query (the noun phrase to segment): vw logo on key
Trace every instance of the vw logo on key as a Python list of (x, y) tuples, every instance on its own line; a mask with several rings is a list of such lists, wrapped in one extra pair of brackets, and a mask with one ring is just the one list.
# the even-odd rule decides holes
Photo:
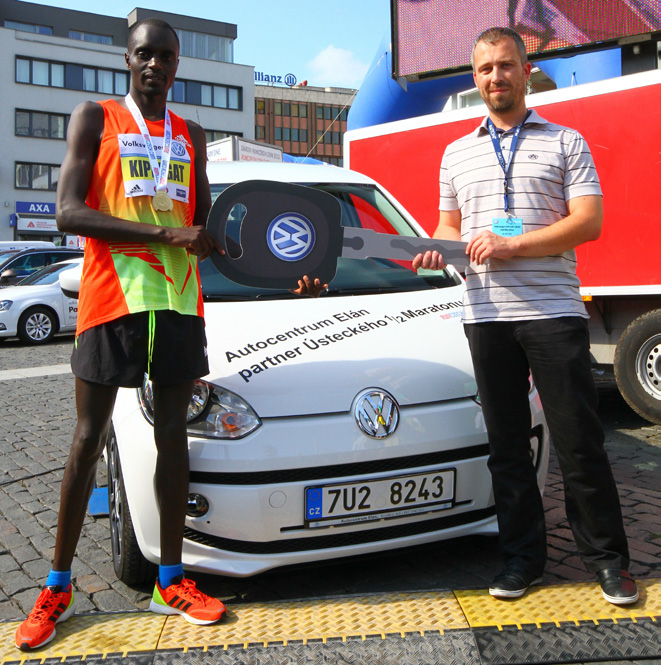
[(282, 260), (291, 262), (301, 260), (310, 254), (314, 247), (315, 241), (315, 234), (314, 227), (307, 218), (298, 213), (291, 212), (282, 214), (275, 218), (270, 224), (267, 230), (267, 243), (270, 250), (276, 257)]

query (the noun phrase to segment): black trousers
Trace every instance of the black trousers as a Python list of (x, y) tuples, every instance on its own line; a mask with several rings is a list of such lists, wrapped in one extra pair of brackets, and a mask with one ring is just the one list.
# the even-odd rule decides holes
[(604, 446), (603, 430), (596, 412), (597, 395), (592, 376), (586, 319), (576, 316), (551, 319), (508, 322), (490, 322), (465, 325), (490, 444), (489, 468), (491, 472), (500, 534), (500, 544), (506, 565), (514, 565), (533, 575), (541, 575), (546, 561), (546, 537), (543, 505), (529, 451), (531, 418), (528, 395), (530, 370), (537, 386), (564, 481), (566, 513), (581, 557), (588, 570), (595, 572), (604, 568), (628, 568), (629, 558), (618, 493)]

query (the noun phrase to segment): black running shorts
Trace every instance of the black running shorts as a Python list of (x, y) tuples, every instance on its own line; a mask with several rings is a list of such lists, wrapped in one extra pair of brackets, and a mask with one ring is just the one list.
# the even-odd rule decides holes
[[(124, 387), (138, 387), (142, 385), (145, 374), (148, 370), (149, 348), (149, 311), (135, 314), (130, 314), (86, 330), (76, 338), (71, 360), (73, 374), (84, 380), (105, 385)], [(155, 311), (154, 344), (149, 372), (150, 378), (155, 382), (170, 385), (182, 383), (204, 376), (209, 372), (204, 321), (201, 317), (181, 314), (168, 310)]]

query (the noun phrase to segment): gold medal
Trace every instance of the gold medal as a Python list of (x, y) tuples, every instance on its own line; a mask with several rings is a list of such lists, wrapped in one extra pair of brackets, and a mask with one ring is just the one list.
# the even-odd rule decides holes
[(157, 191), (152, 200), (152, 206), (155, 211), (171, 211), (173, 208), (173, 201), (166, 192), (162, 191)]

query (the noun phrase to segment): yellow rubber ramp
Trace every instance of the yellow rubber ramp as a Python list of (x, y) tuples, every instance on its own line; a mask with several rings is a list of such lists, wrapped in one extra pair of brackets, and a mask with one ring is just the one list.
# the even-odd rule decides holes
[(400, 635), (457, 629), (467, 629), (468, 625), (460, 606), (452, 591), (408, 594), (382, 594), (358, 597), (291, 602), (276, 602), (230, 606), (228, 621), (214, 626), (195, 626), (180, 619), (166, 623), (157, 648), (164, 649), (198, 648), (261, 645), (299, 641), (305, 644), (311, 640), (345, 639), (349, 637)]
[(551, 624), (558, 626), (562, 623), (572, 622), (576, 623), (589, 621), (596, 623), (608, 621), (650, 619), (661, 616), (661, 580), (657, 579), (637, 580), (640, 597), (636, 604), (625, 606), (616, 606), (604, 600), (600, 586), (595, 583), (565, 584), (547, 587), (531, 587), (524, 597), (511, 600), (496, 599), (489, 595), (488, 590), (474, 590), (456, 591), (455, 594), (471, 628), (513, 626)]

